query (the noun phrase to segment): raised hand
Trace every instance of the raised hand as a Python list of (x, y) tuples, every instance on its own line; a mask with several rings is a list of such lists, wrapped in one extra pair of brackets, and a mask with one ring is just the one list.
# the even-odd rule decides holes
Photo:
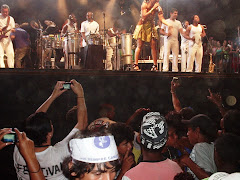
[(209, 88), (208, 90), (210, 95), (206, 97), (208, 98), (208, 99), (218, 106), (221, 105), (222, 105), (222, 98), (220, 94), (221, 93), (212, 93), (212, 92)]
[(81, 84), (79, 83), (74, 79), (69, 82), (73, 83), (71, 84), (71, 88), (75, 94), (79, 97), (84, 97), (84, 92)]
[(56, 85), (55, 86), (51, 96), (55, 98), (59, 97), (60, 95), (66, 91), (68, 90), (63, 89), (63, 84), (66, 82), (62, 81), (57, 81)]

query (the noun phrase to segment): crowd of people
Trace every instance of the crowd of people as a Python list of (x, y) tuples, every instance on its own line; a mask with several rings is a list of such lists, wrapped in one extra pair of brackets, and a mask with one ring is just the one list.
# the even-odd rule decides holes
[(205, 43), (203, 43), (204, 55), (204, 61), (209, 61), (209, 54), (212, 54), (212, 58), (214, 63), (215, 63), (217, 71), (220, 72), (229, 72), (227, 73), (235, 72), (239, 72), (239, 61), (240, 43), (239, 38), (237, 38), (234, 40), (226, 40), (220, 41), (216, 40), (212, 37), (209, 37)]
[[(18, 179), (30, 179), (34, 180), (51, 179), (104, 179), (141, 180), (152, 179), (183, 180), (212, 179), (216, 178), (236, 180), (240, 178), (240, 158), (239, 154), (240, 150), (240, 134), (239, 132), (240, 124), (238, 120), (240, 114), (240, 110), (231, 110), (227, 111), (222, 104), (222, 100), (220, 94), (209, 91), (208, 99), (218, 107), (219, 111), (222, 116), (221, 120), (216, 121), (204, 114), (196, 114), (192, 108), (186, 107), (181, 107), (181, 103), (177, 95), (177, 90), (180, 84), (173, 80), (171, 83), (171, 92), (172, 96), (173, 110), (164, 115), (159, 112), (153, 112), (148, 108), (142, 108), (138, 109), (124, 122), (115, 122), (115, 108), (109, 104), (103, 104), (99, 111), (99, 118), (90, 122), (87, 115), (87, 108), (85, 102), (84, 91), (80, 83), (75, 80), (71, 80), (70, 89), (75, 93), (77, 101), (77, 105), (67, 113), (67, 122), (75, 122), (67, 124), (68, 135), (62, 140), (53, 146), (51, 140), (54, 134), (53, 119), (49, 119), (47, 112), (56, 99), (67, 91), (64, 87), (64, 81), (58, 81), (48, 99), (31, 115), (23, 122), (23, 133), (17, 129), (5, 128), (0, 130), (0, 138), (2, 139), (7, 134), (15, 132), (18, 138), (16, 142), (13, 154), (14, 165)], [(4, 142), (0, 141), (0, 149), (14, 144), (13, 142)]]

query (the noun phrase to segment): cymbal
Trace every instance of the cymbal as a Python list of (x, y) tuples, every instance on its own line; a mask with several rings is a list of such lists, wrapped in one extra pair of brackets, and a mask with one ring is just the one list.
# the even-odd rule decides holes
[(30, 24), (32, 28), (38, 30), (39, 28), (39, 26), (37, 22), (33, 21), (31, 21)]
[(47, 20), (44, 21), (44, 22), (47, 26), (52, 27), (56, 27), (56, 25), (53, 21)]

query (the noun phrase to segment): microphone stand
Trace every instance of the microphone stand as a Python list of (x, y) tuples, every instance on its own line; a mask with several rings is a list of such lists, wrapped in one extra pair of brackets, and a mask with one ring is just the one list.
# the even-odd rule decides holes
[[(105, 53), (106, 49), (105, 38), (106, 34), (105, 27), (106, 29), (105, 25), (106, 27), (105, 16), (105, 12), (103, 12), (104, 26), (103, 40), (103, 50)], [(105, 59), (105, 70), (106, 68), (106, 57)]]

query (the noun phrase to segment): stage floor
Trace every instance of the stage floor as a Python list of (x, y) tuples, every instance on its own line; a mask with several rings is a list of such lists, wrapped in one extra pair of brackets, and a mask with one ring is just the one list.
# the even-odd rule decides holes
[(238, 73), (220, 73), (216, 72), (212, 73), (197, 73), (191, 72), (193, 73), (172, 72), (160, 72), (162, 71), (153, 72), (149, 70), (135, 71), (118, 71), (98, 70), (74, 69), (11, 69), (5, 68), (7, 69), (0, 69), (0, 75), (12, 75), (16, 74), (21, 75), (47, 75), (45, 76), (52, 75), (56, 76), (60, 75), (60, 76), (64, 75), (68, 76), (71, 75), (78, 76), (76, 75), (86, 76), (90, 76), (88, 75), (95, 76), (151, 76), (155, 76), (168, 77), (166, 78), (172, 77), (176, 77), (195, 78), (193, 77), (200, 78), (240, 78), (240, 74)]

